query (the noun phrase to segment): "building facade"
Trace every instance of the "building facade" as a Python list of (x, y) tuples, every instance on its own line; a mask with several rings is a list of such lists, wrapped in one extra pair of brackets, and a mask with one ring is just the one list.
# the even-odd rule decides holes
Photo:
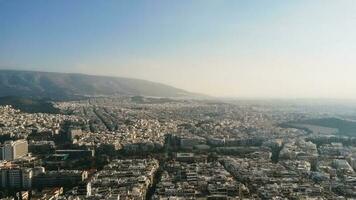
[(26, 140), (18, 140), (16, 141), (6, 141), (1, 149), (2, 160), (7, 160), (9, 161), (17, 159), (22, 157), (28, 154), (28, 144)]

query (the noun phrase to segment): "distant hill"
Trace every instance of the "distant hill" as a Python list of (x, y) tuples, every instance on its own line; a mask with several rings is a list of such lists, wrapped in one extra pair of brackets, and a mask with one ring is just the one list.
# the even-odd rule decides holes
[(308, 131), (308, 126), (304, 126), (307, 125), (316, 126), (330, 128), (339, 130), (338, 131), (338, 135), (352, 136), (355, 137), (356, 135), (356, 122), (354, 121), (346, 120), (338, 118), (318, 118), (316, 119), (312, 119), (294, 122), (290, 122), (282, 124), (280, 125), (283, 127), (288, 127), (304, 129)]
[(340, 135), (356, 136), (356, 122), (337, 118), (321, 118), (319, 119), (312, 119), (303, 121), (304, 124), (307, 124), (321, 126), (331, 128), (335, 128), (339, 130)]
[(0, 105), (11, 105), (11, 106), (24, 112), (33, 113), (39, 113), (37, 112), (44, 113), (50, 113), (55, 114), (60, 113), (60, 110), (54, 107), (53, 104), (44, 100), (38, 99), (32, 99), (21, 97), (10, 96), (6, 97), (0, 97)]
[(6, 70), (0, 70), (0, 97), (9, 96), (32, 97), (39, 98), (47, 98), (55, 100), (70, 99), (85, 96), (100, 96), (123, 95), (134, 95), (160, 97), (192, 97), (198, 95), (166, 85), (158, 83), (143, 80), (117, 77), (98, 76), (78, 74), (43, 72), (28, 71)]

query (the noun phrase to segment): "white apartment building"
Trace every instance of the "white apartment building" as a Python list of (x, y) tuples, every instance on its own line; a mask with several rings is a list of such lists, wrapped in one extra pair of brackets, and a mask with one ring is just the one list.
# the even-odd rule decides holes
[(28, 154), (28, 144), (26, 140), (18, 140), (14, 141), (6, 141), (1, 149), (2, 159), (5, 160), (11, 161), (22, 157)]

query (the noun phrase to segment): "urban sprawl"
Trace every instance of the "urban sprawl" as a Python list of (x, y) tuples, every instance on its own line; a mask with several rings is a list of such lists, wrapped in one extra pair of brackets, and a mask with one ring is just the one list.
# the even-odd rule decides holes
[(340, 135), (338, 130), (326, 127), (296, 124), (286, 127), (286, 123), (318, 118), (333, 117), (335, 112), (294, 106), (286, 103), (252, 103), (241, 101), (186, 100), (181, 99), (131, 97), (96, 97), (78, 101), (54, 102), (55, 106), (60, 109), (61, 114), (26, 113), (8, 106), (0, 106), (0, 199), (80, 200), (84, 199), (93, 200), (142, 200), (146, 199), (161, 200), (203, 199), (210, 200), (247, 199), (293, 199), (297, 200), (348, 199), (356, 198), (356, 133), (352, 136)]

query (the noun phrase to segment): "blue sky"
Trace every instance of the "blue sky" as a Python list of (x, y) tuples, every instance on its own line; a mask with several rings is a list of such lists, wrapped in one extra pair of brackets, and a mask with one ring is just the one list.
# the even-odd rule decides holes
[(29, 1), (11, 0), (0, 0), (0, 68), (68, 72), (77, 72), (91, 74), (121, 76), (145, 79), (164, 83), (192, 91), (218, 96), (296, 98), (300, 97), (325, 98), (356, 98), (356, 55), (356, 1), (350, 0), (297, 0), (256, 1), (252, 0), (158, 0), (152, 1), (124, 0), (107, 0), (103, 1), (83, 0), (33, 0)]

